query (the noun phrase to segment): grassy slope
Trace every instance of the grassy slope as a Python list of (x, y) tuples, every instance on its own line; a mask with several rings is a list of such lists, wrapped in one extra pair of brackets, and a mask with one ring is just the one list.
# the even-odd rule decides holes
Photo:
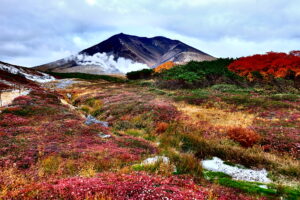
[[(237, 86), (225, 85), (215, 86), (206, 89), (184, 90), (163, 90), (138, 82), (147, 87), (141, 87), (134, 84), (128, 85), (107, 85), (99, 84), (83, 86), (84, 95), (80, 94), (80, 90), (70, 90), (74, 93), (72, 101), (83, 110), (90, 113), (102, 120), (109, 120), (113, 125), (113, 131), (117, 134), (126, 134), (160, 143), (161, 154), (168, 155), (177, 167), (185, 160), (187, 164), (178, 171), (199, 176), (198, 167), (194, 164), (198, 158), (214, 156), (237, 163), (243, 164), (249, 167), (267, 168), (271, 173), (273, 179), (278, 181), (279, 186), (283, 180), (285, 184), (300, 181), (292, 179), (299, 176), (300, 163), (293, 159), (300, 157), (298, 152), (293, 150), (299, 141), (297, 134), (299, 127), (298, 119), (299, 111), (299, 96), (291, 94), (268, 94), (257, 89), (234, 88)], [(256, 146), (250, 148), (241, 147), (238, 143), (228, 139), (225, 131), (234, 126), (250, 127), (257, 131), (263, 138)], [(135, 169), (163, 173), (159, 165), (149, 168), (136, 167)], [(152, 112), (145, 113), (140, 111), (146, 110), (150, 104)], [(245, 188), (239, 188), (244, 191), (252, 191), (249, 185)], [(255, 96), (254, 100), (247, 98), (250, 94)], [(279, 119), (283, 114), (287, 118), (283, 120)], [(278, 126), (280, 126), (280, 132), (274, 132)], [(237, 188), (236, 184), (226, 184)], [(283, 194), (275, 191), (275, 196)], [(297, 190), (290, 189), (298, 195)], [(268, 191), (262, 194), (269, 195)], [(176, 110), (181, 112), (178, 116)], [(186, 153), (192, 157), (186, 157)], [(95, 88), (98, 91), (95, 95)], [(272, 113), (272, 118), (268, 117)]]
[[(100, 199), (119, 199), (119, 195), (110, 191), (123, 191), (123, 196), (133, 192), (132, 188), (142, 184), (138, 180), (146, 180), (148, 186), (165, 183), (178, 178), (177, 184), (167, 190), (175, 192), (172, 196), (176, 193), (187, 196), (209, 199), (255, 199), (264, 194), (272, 199), (284, 196), (290, 199), (297, 199), (300, 191), (296, 188), (300, 171), (300, 164), (296, 159), (300, 155), (294, 149), (299, 141), (299, 136), (295, 130), (299, 130), (299, 96), (291, 94), (268, 94), (261, 90), (236, 88), (229, 85), (215, 86), (204, 89), (186, 90), (162, 90), (155, 87), (151, 83), (126, 84), (102, 82), (97, 75), (92, 83), (88, 81), (77, 84), (75, 88), (60, 91), (60, 95), (41, 90), (32, 92), (30, 96), (16, 100), (13, 107), (5, 110), (0, 116), (0, 134), (1, 140), (0, 153), (1, 169), (0, 194), (4, 197), (10, 196), (18, 198), (24, 195), (28, 198), (37, 197), (41, 199), (52, 193), (56, 198), (75, 199), (77, 195), (71, 195), (71, 185), (76, 185), (76, 192), (80, 188), (90, 191)], [(269, 170), (276, 184), (268, 190), (259, 189), (257, 185), (234, 181), (229, 177), (211, 174), (208, 181), (204, 179), (199, 159), (212, 157), (217, 156), (225, 160), (242, 164), (248, 167), (265, 168)], [(229, 139), (227, 135), (228, 129), (235, 126), (250, 127), (260, 134), (262, 138), (255, 146), (248, 148), (243, 147), (237, 142)], [(78, 112), (95, 115), (98, 119), (110, 122), (112, 128), (108, 129), (98, 126), (87, 127)], [(172, 162), (168, 164), (160, 162), (150, 166), (143, 166), (138, 163), (143, 159), (153, 154), (167, 155)], [(77, 112), (60, 103), (59, 98), (63, 98), (78, 108)], [(111, 139), (102, 139), (97, 135), (101, 132), (112, 135)], [(164, 190), (159, 187), (155, 189), (151, 188), (152, 194), (161, 194)], [(89, 78), (91, 75), (73, 74), (72, 78)], [(187, 183), (187, 179), (177, 175), (187, 175), (193, 177), (194, 181)], [(132, 196), (143, 193), (141, 187)], [(82, 199), (86, 193), (80, 193), (77, 197)], [(119, 187), (115, 189), (112, 183), (118, 182)], [(124, 176), (115, 175), (115, 173), (128, 174)], [(72, 94), (71, 100), (67, 98), (67, 94)], [(293, 187), (283, 186), (291, 183)], [(174, 165), (178, 170), (173, 173)], [(55, 188), (64, 188), (56, 192)], [(79, 184), (83, 179), (86, 184)], [(243, 193), (251, 193), (251, 197)], [(181, 192), (173, 191), (178, 188)], [(160, 185), (165, 188), (169, 185)], [(46, 181), (49, 185), (42, 184)]]

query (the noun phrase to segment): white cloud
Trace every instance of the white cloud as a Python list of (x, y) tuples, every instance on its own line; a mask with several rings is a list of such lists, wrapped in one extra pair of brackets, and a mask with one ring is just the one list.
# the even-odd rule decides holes
[(91, 6), (95, 5), (97, 2), (96, 0), (85, 0), (86, 3)]

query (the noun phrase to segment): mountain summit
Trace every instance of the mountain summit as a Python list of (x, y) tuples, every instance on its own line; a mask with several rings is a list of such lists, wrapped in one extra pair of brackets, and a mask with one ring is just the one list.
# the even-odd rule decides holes
[(96, 45), (82, 51), (77, 54), (51, 63), (36, 67), (38, 69), (43, 71), (64, 72), (79, 72), (97, 74), (109, 74), (124, 73), (145, 68), (153, 68), (169, 61), (179, 64), (185, 63), (193, 60), (197, 61), (212, 60), (215, 58), (199, 50), (185, 44), (177, 40), (172, 40), (168, 38), (159, 36), (151, 38), (132, 36), (121, 33), (111, 37), (108, 39)]

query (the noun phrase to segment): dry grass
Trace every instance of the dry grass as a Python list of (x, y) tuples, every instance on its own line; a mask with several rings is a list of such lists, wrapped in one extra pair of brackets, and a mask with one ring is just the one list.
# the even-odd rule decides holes
[(191, 105), (183, 103), (179, 103), (181, 104), (176, 104), (177, 109), (185, 114), (191, 118), (191, 120), (196, 122), (199, 121), (204, 121), (210, 123), (211, 125), (225, 127), (246, 127), (251, 126), (255, 117), (255, 115), (244, 112), (239, 111), (237, 112), (232, 112), (226, 111), (222, 109), (216, 108), (206, 108), (199, 106)]

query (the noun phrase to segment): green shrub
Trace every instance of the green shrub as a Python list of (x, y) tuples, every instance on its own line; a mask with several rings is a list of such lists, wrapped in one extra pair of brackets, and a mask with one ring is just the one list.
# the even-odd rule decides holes
[(300, 96), (295, 94), (273, 94), (275, 95), (271, 95), (270, 98), (270, 99), (275, 100), (281, 100), (294, 101), (298, 101), (300, 100)]
[(202, 85), (212, 85), (221, 78), (226, 79), (229, 81), (238, 81), (243, 79), (232, 72), (228, 70), (227, 66), (234, 60), (227, 58), (225, 59), (219, 59), (212, 61), (206, 61), (200, 62), (192, 61), (185, 65), (176, 66), (172, 68), (161, 73), (160, 78), (163, 80), (176, 80), (181, 81), (187, 84), (194, 84), (196, 83)]
[(211, 87), (211, 89), (222, 92), (231, 93), (250, 93), (248, 92), (253, 91), (253, 89), (249, 88), (242, 88), (236, 85), (230, 84), (216, 84)]
[(137, 71), (133, 71), (126, 74), (126, 77), (131, 80), (146, 79), (150, 78), (154, 72), (153, 69), (144, 69)]

